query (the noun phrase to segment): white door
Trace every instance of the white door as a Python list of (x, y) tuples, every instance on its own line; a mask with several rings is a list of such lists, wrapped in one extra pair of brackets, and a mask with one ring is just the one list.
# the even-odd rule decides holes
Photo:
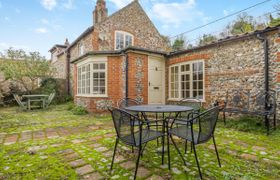
[(163, 58), (155, 57), (151, 57), (150, 55), (148, 63), (148, 103), (151, 104), (164, 104), (165, 102), (165, 59)]

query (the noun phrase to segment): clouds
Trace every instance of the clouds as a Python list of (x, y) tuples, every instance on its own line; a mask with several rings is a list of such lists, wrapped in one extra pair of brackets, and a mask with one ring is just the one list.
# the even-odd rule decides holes
[(49, 31), (45, 28), (41, 27), (39, 28), (37, 28), (35, 29), (35, 33), (41, 34), (45, 34)]
[(194, 21), (194, 20), (199, 18), (200, 19), (205, 18), (203, 13), (196, 8), (196, 4), (195, 0), (186, 0), (182, 2), (158, 2), (154, 4), (152, 8), (152, 12), (151, 12), (153, 16), (166, 26), (167, 25), (172, 25), (177, 27), (183, 24), (184, 23)]
[(60, 9), (74, 9), (74, 0), (41, 0), (41, 5), (46, 9), (50, 11), (51, 11), (58, 7)]
[(122, 8), (134, 0), (109, 0), (109, 2), (113, 3), (118, 9)]
[(41, 0), (41, 3), (44, 8), (51, 11), (52, 10), (56, 7), (57, 3), (57, 1), (55, 0)]

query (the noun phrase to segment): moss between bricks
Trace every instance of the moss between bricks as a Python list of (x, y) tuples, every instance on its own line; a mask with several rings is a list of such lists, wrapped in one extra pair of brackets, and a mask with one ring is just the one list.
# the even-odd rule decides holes
[[(108, 154), (112, 153), (115, 140), (113, 127), (109, 116), (91, 115), (76, 116), (67, 110), (67, 105), (61, 105), (46, 111), (24, 112), (16, 112), (16, 108), (8, 108), (0, 109), (0, 114), (7, 118), (0, 120), (0, 133), (3, 140), (0, 146), (0, 179), (33, 179), (37, 178), (54, 179), (72, 179), (85, 178), (95, 173), (99, 175), (101, 179), (104, 178), (128, 179), (133, 176), (134, 169), (128, 168), (124, 168), (121, 164), (131, 161), (135, 162), (135, 154), (131, 153), (130, 147), (120, 144), (117, 154), (118, 157), (122, 157), (119, 162), (115, 163), (113, 173), (109, 174), (111, 158)], [(236, 179), (240, 178), (251, 179), (276, 179), (280, 178), (280, 149), (279, 144), (275, 143), (280, 141), (280, 130), (274, 131), (269, 137), (259, 131), (255, 132), (251, 131), (247, 132), (236, 130), (234, 126), (226, 127), (221, 123), (217, 123), (216, 138), (222, 164), (222, 168), (218, 167), (217, 160), (210, 141), (204, 145), (198, 146), (198, 154), (203, 174), (206, 178), (227, 179)], [(147, 170), (143, 174), (140, 179), (148, 179), (152, 176), (158, 176), (164, 179), (170, 178), (175, 179), (197, 178), (198, 174), (193, 154), (188, 152), (185, 156), (189, 166), (183, 167), (181, 160), (173, 146), (171, 146), (171, 154), (172, 172), (168, 171), (167, 166), (161, 166), (161, 156), (153, 151), (157, 148), (156, 141), (148, 144), (143, 157), (140, 162), (140, 166)], [(9, 145), (4, 145), (7, 135), (16, 134), (18, 135), (17, 141)], [(32, 138), (27, 138), (23, 141), (19, 141), (23, 136), (23, 132), (32, 132)], [(58, 134), (54, 137), (48, 136), (47, 129), (51, 129)], [(78, 168), (87, 167), (83, 173), (77, 174)], [(42, 138), (34, 139), (34, 132), (38, 133)], [(183, 142), (178, 141), (180, 147), (183, 151), (184, 144)], [(70, 163), (76, 160), (80, 160), (74, 165)], [(167, 163), (167, 155), (165, 161)]]

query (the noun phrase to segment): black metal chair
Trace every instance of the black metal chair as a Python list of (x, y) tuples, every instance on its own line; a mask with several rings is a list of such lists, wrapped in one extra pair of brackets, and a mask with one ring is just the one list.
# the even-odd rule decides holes
[(128, 98), (124, 98), (120, 100), (117, 104), (117, 105), (119, 109), (124, 109), (126, 107), (137, 105), (142, 104), (140, 102), (134, 99)]
[[(157, 131), (151, 128), (149, 128), (153, 125), (147, 126), (145, 126), (145, 122), (140, 119), (136, 116), (120, 109), (114, 108), (113, 108), (108, 110), (111, 112), (111, 113), (114, 124), (115, 129), (117, 134), (115, 146), (111, 165), (111, 170), (112, 170), (114, 162), (114, 158), (116, 153), (117, 146), (119, 142), (120, 141), (127, 145), (131, 146), (136, 147), (140, 150), (138, 150), (138, 155), (136, 163), (136, 167), (134, 177), (135, 180), (136, 178), (137, 172), (140, 158), (141, 157), (139, 156), (143, 154), (143, 150), (146, 144), (150, 141), (155, 140), (160, 137), (164, 137), (164, 129), (163, 132)], [(164, 146), (162, 146), (162, 158), (164, 158)]]
[[(198, 115), (201, 111), (202, 104), (201, 100), (197, 99), (191, 99), (185, 98), (187, 99), (183, 99), (179, 101), (178, 105), (185, 106), (189, 106), (193, 108), (193, 110), (188, 112), (184, 112), (180, 113), (179, 117), (180, 119), (184, 118), (182, 119), (187, 119), (191, 118), (190, 116)], [(187, 152), (187, 146), (188, 142), (186, 139), (185, 144), (185, 155)], [(191, 147), (191, 152), (192, 150), (192, 145)]]
[[(168, 158), (170, 158), (169, 141), (169, 137), (171, 139), (175, 147), (182, 159), (185, 165), (186, 165), (185, 159), (184, 158), (178, 147), (175, 142), (172, 136), (176, 136), (183, 139), (191, 142), (197, 165), (199, 172), (200, 178), (202, 178), (202, 174), (200, 168), (198, 159), (196, 151), (196, 145), (204, 143), (208, 141), (212, 138), (213, 140), (214, 145), (219, 165), (221, 168), (221, 165), (216, 145), (214, 135), (215, 128), (218, 117), (219, 111), (219, 107), (217, 106), (204, 111), (204, 112), (189, 119), (175, 119), (174, 122), (171, 127), (168, 131)], [(173, 128), (173, 125), (174, 124), (179, 125)], [(170, 168), (170, 159), (169, 160), (169, 170)], [(195, 124), (194, 121), (198, 121)]]

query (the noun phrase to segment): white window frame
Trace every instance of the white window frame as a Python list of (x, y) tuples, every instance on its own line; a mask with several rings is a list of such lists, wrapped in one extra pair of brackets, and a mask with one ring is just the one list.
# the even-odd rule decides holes
[[(134, 36), (130, 33), (123, 31), (115, 31), (115, 36), (114, 34), (115, 39), (114, 48), (116, 50), (120, 50), (124, 48), (129, 47), (125, 45), (126, 41), (126, 36), (131, 36), (132, 39), (131, 46), (135, 45), (134, 44)], [(117, 33), (123, 34), (124, 40), (123, 38), (124, 46), (123, 48), (117, 48)]]
[[(98, 58), (89, 58), (78, 63), (77, 66), (77, 85), (76, 83), (77, 89), (77, 93), (76, 91), (77, 96), (84, 97), (108, 97), (108, 69), (107, 65), (108, 65), (107, 61), (107, 57), (100, 57)], [(93, 75), (94, 71), (93, 66), (95, 64), (101, 64), (99, 63), (104, 63), (105, 65), (105, 69), (103, 70), (98, 70), (98, 72), (105, 72), (105, 93), (103, 94), (94, 94), (93, 89)], [(90, 65), (90, 92), (88, 93), (83, 93), (80, 91), (79, 93), (79, 89), (83, 89), (81, 88), (83, 87), (79, 86), (79, 68), (85, 67), (88, 65)], [(87, 87), (85, 82), (85, 84), (85, 90)], [(87, 73), (86, 71), (85, 74)]]
[[(169, 71), (168, 76), (169, 76), (168, 89), (169, 90), (168, 95), (168, 100), (180, 101), (181, 100), (185, 98), (182, 98), (182, 85), (181, 76), (182, 74), (186, 74), (185, 72), (181, 72), (181, 66), (184, 65), (189, 64), (190, 66), (190, 94), (191, 92), (190, 96), (193, 97), (193, 67), (192, 67), (194, 63), (197, 63), (202, 62), (203, 78), (203, 98), (199, 100), (202, 100), (200, 101), (205, 102), (205, 64), (204, 60), (194, 60), (196, 61), (191, 61), (179, 63), (172, 65), (169, 67)], [(179, 81), (178, 88), (178, 94), (179, 94), (178, 98), (175, 98), (171, 97), (171, 68), (177, 66), (179, 70), (178, 73), (178, 83)], [(193, 99), (195, 98), (191, 98), (189, 99)]]
[(80, 42), (78, 46), (78, 50), (79, 56), (81, 56), (85, 54), (85, 47), (83, 42)]

